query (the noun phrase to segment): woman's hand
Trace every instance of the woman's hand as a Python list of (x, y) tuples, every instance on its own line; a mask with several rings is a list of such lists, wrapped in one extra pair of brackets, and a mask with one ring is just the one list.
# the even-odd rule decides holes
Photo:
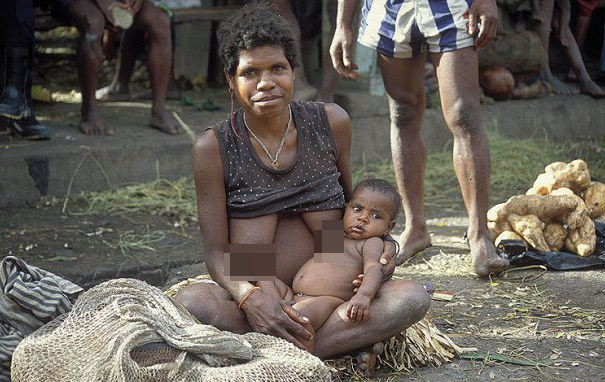
[[(276, 336), (286, 340), (300, 348), (312, 352), (314, 339), (311, 326), (308, 318), (304, 317), (287, 302), (276, 298), (264, 292), (260, 289), (251, 295), (242, 306), (250, 325), (255, 332)], [(310, 328), (310, 331), (304, 327)]]

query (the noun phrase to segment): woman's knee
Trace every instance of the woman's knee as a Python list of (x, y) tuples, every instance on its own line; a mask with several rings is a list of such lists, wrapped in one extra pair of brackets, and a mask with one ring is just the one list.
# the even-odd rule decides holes
[(392, 302), (390, 306), (394, 321), (406, 328), (423, 318), (426, 314), (430, 306), (430, 297), (423, 285), (417, 282), (400, 280), (393, 280)]

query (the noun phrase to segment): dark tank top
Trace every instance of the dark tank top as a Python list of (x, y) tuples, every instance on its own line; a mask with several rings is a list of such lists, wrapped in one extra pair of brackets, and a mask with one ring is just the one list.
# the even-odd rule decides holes
[(243, 123), (243, 109), (238, 110), (234, 116), (234, 127), (241, 139), (235, 136), (231, 128), (229, 119), (212, 127), (219, 143), (223, 167), (227, 206), (227, 215), (231, 218), (251, 218), (279, 212), (295, 213), (344, 208), (343, 190), (339, 182), (340, 173), (337, 166), (338, 152), (325, 111), (323, 103), (300, 101), (293, 101), (290, 103), (294, 125), (297, 130), (297, 149), (295, 158), (287, 168), (277, 170), (263, 164), (252, 146), (248, 133)]

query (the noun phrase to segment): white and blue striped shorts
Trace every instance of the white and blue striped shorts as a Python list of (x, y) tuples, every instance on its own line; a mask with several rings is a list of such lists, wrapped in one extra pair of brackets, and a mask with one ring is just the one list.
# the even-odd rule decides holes
[(457, 50), (473, 45), (474, 39), (466, 30), (468, 11), (473, 0), (365, 0), (362, 12), (358, 40), (360, 44), (375, 49), (378, 53), (397, 58), (410, 58), (426, 51), (436, 53)]

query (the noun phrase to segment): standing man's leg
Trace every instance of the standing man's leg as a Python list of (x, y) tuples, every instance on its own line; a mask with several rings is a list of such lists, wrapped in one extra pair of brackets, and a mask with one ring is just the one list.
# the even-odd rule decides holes
[(171, 75), (172, 51), (172, 45), (170, 23), (169, 17), (161, 10), (153, 5), (150, 0), (145, 0), (135, 18), (135, 27), (148, 33), (148, 55), (147, 62), (152, 91), (152, 111), (150, 122), (150, 126), (168, 134), (177, 134), (181, 132), (175, 125), (173, 119), (168, 113), (165, 108), (165, 102)]
[(405, 216), (405, 230), (400, 237), (399, 241), (401, 250), (396, 259), (396, 264), (399, 265), (421, 250), (431, 245), (431, 240), (426, 228), (424, 213), (424, 174), (426, 162), (426, 154), (424, 144), (420, 135), (420, 130), (422, 126), (422, 118), (425, 107), (424, 74), (425, 54), (406, 59), (391, 58), (385, 55), (379, 54), (378, 59), (389, 101), (390, 115), (390, 138), (393, 163), (399, 192), (402, 197)]
[(81, 87), (82, 98), (80, 131), (87, 135), (112, 135), (113, 131), (99, 115), (95, 94), (97, 86), (98, 74), (103, 58), (101, 45), (103, 32), (105, 25), (105, 15), (92, 0), (75, 0), (67, 6), (69, 14), (80, 34), (78, 44), (78, 69)]
[(96, 96), (97, 100), (106, 101), (129, 101), (131, 98), (129, 84), (137, 58), (141, 52), (144, 45), (144, 32), (132, 27), (122, 33), (119, 46), (114, 77), (111, 84), (96, 91)]
[(4, 87), (0, 101), (0, 116), (9, 120), (8, 125), (14, 135), (27, 139), (34, 140), (47, 139), (51, 136), (48, 128), (38, 122), (33, 112), (33, 106), (31, 98), (32, 74), (32, 68), (34, 49), (34, 27), (33, 0), (5, 0), (0, 3), (0, 44), (5, 54), (4, 65), (0, 65), (5, 72), (0, 73), (5, 78)]
[(553, 28), (561, 43), (562, 49), (578, 79), (581, 93), (587, 94), (591, 96), (600, 98), (605, 97), (605, 91), (592, 80), (586, 69), (581, 52), (575, 39), (572, 34), (569, 23), (571, 12), (571, 5), (569, 0), (556, 0), (557, 7), (553, 14)]
[(458, 50), (431, 55), (437, 71), (441, 101), (446, 121), (454, 137), (453, 161), (456, 174), (461, 187), (463, 197), (469, 216), (468, 238), (476, 274), (481, 277), (500, 272), (508, 266), (508, 262), (497, 255), (487, 227), (487, 211), (489, 207), (488, 191), (489, 187), (490, 161), (488, 144), (481, 125), (478, 92), (478, 64), (477, 53), (472, 46)]
[(540, 78), (544, 81), (548, 82), (552, 85), (554, 94), (567, 95), (576, 94), (579, 92), (575, 87), (560, 80), (553, 75), (550, 68), (549, 59), (549, 52), (551, 29), (555, 0), (539, 0), (539, 13), (541, 21), (536, 26), (534, 30), (539, 36), (543, 46), (542, 68), (540, 72)]

